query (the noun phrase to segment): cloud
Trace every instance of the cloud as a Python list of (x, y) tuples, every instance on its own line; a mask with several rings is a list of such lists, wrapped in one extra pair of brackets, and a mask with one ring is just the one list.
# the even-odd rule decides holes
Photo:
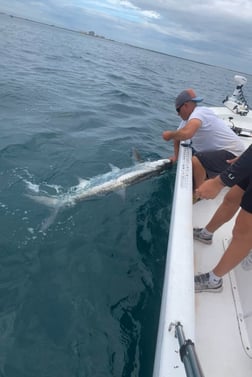
[(199, 60), (206, 63), (219, 65), (251, 72), (252, 69), (250, 63), (252, 59), (251, 44), (252, 0), (246, 0), (195, 0), (154, 0), (46, 0), (42, 1), (30, 0), (1, 0), (0, 10), (7, 10), (15, 14), (54, 24), (80, 30), (95, 30), (99, 35), (103, 35), (109, 38), (146, 48), (194, 60)]
[(102, 7), (110, 11), (113, 9), (113, 11), (117, 13), (117, 15), (121, 18), (129, 19), (129, 15), (133, 18), (137, 19), (137, 20), (141, 21), (141, 19), (156, 19), (160, 18), (160, 14), (157, 12), (153, 10), (149, 9), (143, 9), (139, 7), (132, 2), (125, 0), (117, 1), (119, 0), (106, 0), (108, 1), (104, 1)]

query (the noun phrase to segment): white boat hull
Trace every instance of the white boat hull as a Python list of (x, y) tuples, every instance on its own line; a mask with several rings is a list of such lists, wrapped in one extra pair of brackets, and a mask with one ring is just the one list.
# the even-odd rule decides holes
[[(187, 339), (191, 339), (194, 343), (204, 376), (225, 377), (252, 377), (252, 270), (246, 270), (240, 265), (223, 278), (224, 288), (221, 293), (202, 293), (194, 294), (194, 275), (200, 272), (207, 272), (215, 266), (224, 252), (231, 237), (235, 219), (231, 220), (216, 231), (212, 245), (206, 245), (193, 240), (193, 227), (202, 227), (206, 225), (221, 202), (228, 188), (223, 189), (219, 195), (213, 200), (201, 200), (192, 206), (191, 152), (189, 148), (180, 146), (174, 195), (163, 292), (154, 368), (153, 377), (186, 377), (186, 372), (179, 353), (180, 347), (175, 336), (174, 324), (181, 321)], [(248, 147), (252, 142), (252, 115), (241, 116), (224, 107), (212, 108), (229, 126), (239, 128), (240, 137)]]

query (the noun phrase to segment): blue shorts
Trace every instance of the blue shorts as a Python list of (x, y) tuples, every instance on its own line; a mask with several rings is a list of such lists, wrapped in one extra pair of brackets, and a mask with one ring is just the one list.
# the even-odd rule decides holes
[(194, 154), (199, 160), (205, 169), (206, 171), (207, 178), (212, 178), (218, 175), (223, 171), (227, 169), (230, 165), (230, 164), (226, 162), (226, 160), (230, 160), (235, 158), (236, 156), (232, 153), (225, 150), (217, 150), (219, 151), (215, 151), (195, 152)]

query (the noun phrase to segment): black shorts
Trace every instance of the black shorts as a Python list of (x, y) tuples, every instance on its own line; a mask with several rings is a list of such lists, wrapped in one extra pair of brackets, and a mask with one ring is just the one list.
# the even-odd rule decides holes
[(237, 184), (241, 189), (245, 191), (245, 192), (242, 198), (240, 206), (241, 206), (241, 208), (250, 213), (252, 213), (252, 177), (246, 177), (245, 179), (241, 181)]
[(235, 158), (236, 156), (232, 153), (225, 150), (217, 150), (219, 151), (215, 151), (195, 152), (194, 154), (199, 160), (205, 169), (206, 171), (207, 178), (212, 178), (216, 176), (226, 169), (230, 164), (226, 162), (226, 160), (230, 160)]

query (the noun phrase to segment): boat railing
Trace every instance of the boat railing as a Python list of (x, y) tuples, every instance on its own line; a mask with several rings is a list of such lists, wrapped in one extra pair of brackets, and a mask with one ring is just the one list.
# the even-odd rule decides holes
[(204, 377), (204, 375), (198, 359), (194, 344), (191, 339), (186, 339), (183, 328), (182, 324), (178, 321), (175, 325), (175, 334), (178, 340), (180, 348), (179, 350), (180, 354), (181, 361), (183, 362), (185, 368), (186, 376), (189, 377)]
[(248, 128), (243, 127), (239, 127), (234, 124), (235, 120), (234, 118), (230, 116), (228, 119), (228, 120), (230, 124), (230, 128), (239, 136), (244, 136), (251, 137), (252, 135), (252, 130)]
[(174, 324), (178, 322), (182, 323), (189, 339), (195, 340), (195, 305), (194, 282), (193, 278), (194, 274), (194, 256), (193, 252), (192, 215), (192, 149), (187, 145), (181, 145), (179, 151), (174, 189), (172, 210), (167, 251), (161, 306), (153, 372), (153, 377), (185, 377), (186, 375), (184, 366), (180, 359), (178, 342), (174, 333), (175, 327), (170, 328), (170, 324)]

